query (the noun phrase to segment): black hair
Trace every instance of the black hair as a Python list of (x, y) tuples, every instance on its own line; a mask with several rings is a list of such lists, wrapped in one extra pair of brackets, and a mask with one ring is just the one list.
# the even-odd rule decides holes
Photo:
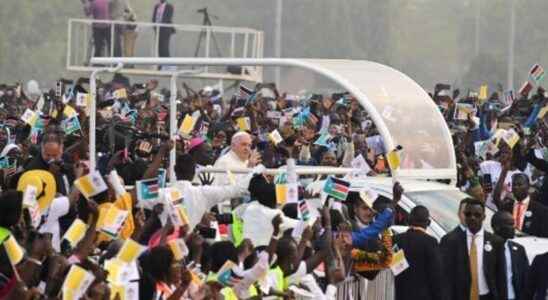
[(428, 226), (429, 222), (429, 212), (428, 210), (425, 206), (419, 205), (412, 209), (409, 215), (409, 224), (413, 226), (426, 227)]
[(523, 181), (529, 185), (529, 179), (526, 174), (522, 173), (517, 173), (512, 175), (512, 181), (517, 180), (515, 179), (520, 179), (525, 180)]
[(339, 210), (331, 209), (329, 211), (331, 219), (331, 224), (332, 228), (339, 228), (339, 225), (345, 221), (343, 216), (341, 212)]
[(17, 224), (21, 218), (22, 212), (23, 193), (19, 191), (13, 190), (8, 190), (0, 193), (0, 226), (2, 227), (9, 228)]
[(44, 135), (42, 135), (41, 140), (41, 145), (43, 146), (48, 143), (56, 143), (60, 145), (64, 145), (64, 136), (56, 129), (52, 125), (52, 127), (48, 129)]
[(257, 175), (253, 176), (249, 184), (249, 188), (248, 189), (250, 193), (251, 199), (256, 199), (260, 203), (265, 206), (272, 208), (276, 208), (276, 202), (277, 204), (275, 186), (273, 183), (268, 183), (262, 174)]
[(159, 246), (150, 250), (150, 251), (143, 259), (142, 268), (143, 266), (143, 272), (150, 275), (156, 281), (166, 281), (168, 277), (171, 265), (174, 261), (174, 257), (172, 251), (166, 246)]
[(232, 242), (228, 241), (222, 241), (214, 243), (210, 248), (209, 252), (211, 271), (217, 273), (221, 268), (226, 261), (230, 260), (235, 263), (238, 263), (238, 252), (236, 248)]
[(176, 160), (175, 168), (175, 172), (177, 176), (178, 179), (182, 180), (186, 180), (190, 181), (193, 180), (195, 174), (196, 164), (196, 163), (191, 155), (187, 154), (182, 154), (184, 155), (179, 155)]
[(476, 206), (481, 206), (482, 210), (485, 210), (485, 206), (484, 202), (481, 201), (476, 199), (470, 198), (468, 199), (471, 199), (467, 202), (467, 206), (473, 206), (478, 205)]
[(475, 200), (472, 198), (465, 198), (461, 200), (459, 204), (459, 209), (457, 210), (461, 211), (471, 200)]
[(499, 210), (493, 214), (491, 221), (491, 227), (494, 228), (501, 224), (503, 219), (503, 216), (506, 214), (511, 216), (511, 214), (507, 211), (503, 210)]
[(285, 216), (290, 217), (288, 218), (298, 219), (298, 204), (296, 203), (288, 203), (283, 206), (282, 211), (283, 212)]

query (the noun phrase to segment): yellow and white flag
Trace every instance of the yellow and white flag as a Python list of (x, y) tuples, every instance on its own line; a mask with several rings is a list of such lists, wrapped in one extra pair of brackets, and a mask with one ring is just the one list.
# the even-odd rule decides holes
[(105, 261), (104, 265), (104, 269), (108, 272), (107, 280), (109, 283), (120, 284), (127, 282), (126, 278), (128, 274), (127, 267), (128, 265), (124, 262), (116, 258), (114, 258)]
[(38, 118), (38, 114), (34, 111), (31, 110), (27, 108), (21, 117), (21, 120), (32, 127), (34, 126)]
[(188, 255), (189, 251), (185, 242), (183, 239), (176, 239), (172, 240), (167, 243), (171, 250), (173, 254), (176, 261), (178, 261), (182, 260)]
[(248, 117), (241, 117), (236, 120), (236, 121), (240, 130), (244, 131), (248, 131), (251, 130), (251, 125), (250, 118)]
[(68, 105), (65, 105), (63, 112), (63, 113), (67, 118), (71, 118), (75, 116), (78, 116), (78, 114), (75, 109)]
[(483, 101), (487, 100), (488, 96), (488, 85), (484, 84), (482, 85), (481, 85), (478, 97), (478, 100)]
[(5, 250), (12, 265), (14, 266), (18, 264), (23, 259), (24, 255), (24, 249), (19, 245), (17, 241), (14, 237), (15, 236), (11, 235), (3, 242)]
[(387, 154), (387, 160), (391, 170), (395, 170), (399, 168), (401, 163), (400, 152), (396, 150), (393, 150)]
[(277, 145), (284, 140), (276, 128), (275, 130), (270, 133), (269, 134), (268, 136), (271, 141), (276, 145)]
[(100, 173), (96, 170), (89, 174), (81, 177), (77, 179), (74, 183), (78, 189), (87, 199), (107, 190), (108, 188)]
[(147, 248), (148, 247), (143, 246), (131, 239), (127, 239), (124, 243), (118, 254), (116, 258), (123, 262), (130, 264), (128, 263), (130, 263), (139, 257)]
[(194, 128), (196, 121), (190, 114), (187, 114), (183, 120), (183, 121), (179, 129), (179, 133), (184, 137), (188, 137)]
[(63, 239), (68, 241), (73, 248), (77, 246), (80, 241), (84, 238), (87, 228), (87, 226), (83, 221), (79, 219), (75, 219), (63, 237)]
[(128, 211), (119, 209), (112, 204), (105, 213), (101, 213), (98, 220), (97, 225), (98, 230), (106, 234), (111, 237), (117, 237), (128, 216)]
[(116, 99), (127, 99), (127, 92), (125, 88), (122, 88), (115, 91), (114, 90), (113, 97)]
[(93, 282), (95, 280), (95, 276), (90, 272), (77, 265), (72, 265), (66, 277), (62, 287), (63, 295), (63, 299), (80, 299), (86, 292), (89, 287)]
[(88, 107), (90, 102), (91, 102), (90, 95), (86, 93), (77, 93), (76, 100), (76, 106), (79, 107)]

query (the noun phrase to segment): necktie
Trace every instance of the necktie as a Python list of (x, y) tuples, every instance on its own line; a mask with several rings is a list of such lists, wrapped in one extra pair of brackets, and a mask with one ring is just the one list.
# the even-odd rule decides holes
[(479, 300), (479, 295), (478, 272), (477, 254), (476, 241), (476, 235), (473, 235), (472, 237), (470, 249), (469, 253), (470, 271), (471, 277), (470, 300)]
[(524, 210), (525, 206), (523, 202), (517, 202), (516, 205), (514, 217), (515, 228), (519, 230), (522, 230), (523, 220)]

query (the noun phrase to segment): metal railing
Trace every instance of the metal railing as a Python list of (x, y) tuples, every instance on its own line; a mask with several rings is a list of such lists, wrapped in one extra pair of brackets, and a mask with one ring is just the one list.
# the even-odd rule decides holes
[[(160, 34), (155, 34), (162, 29), (171, 28), (175, 30), (175, 34), (170, 35), (170, 56), (175, 57), (223, 58), (262, 58), (264, 50), (264, 35), (262, 31), (247, 28), (153, 23), (147, 22), (136, 22), (84, 19), (69, 19), (68, 26), (66, 68), (71, 71), (90, 72), (98, 68), (91, 64), (90, 59), (95, 56), (94, 32), (97, 27), (102, 27), (107, 40), (102, 48), (102, 57), (159, 57)], [(208, 79), (244, 80), (256, 82), (262, 82), (263, 73), (262, 66), (245, 66), (240, 69), (236, 68), (229, 69), (225, 67), (206, 66), (201, 73), (185, 73), (180, 77), (192, 77)], [(126, 66), (120, 73), (140, 75), (161, 76), (169, 76), (178, 71), (176, 66), (140, 65)]]

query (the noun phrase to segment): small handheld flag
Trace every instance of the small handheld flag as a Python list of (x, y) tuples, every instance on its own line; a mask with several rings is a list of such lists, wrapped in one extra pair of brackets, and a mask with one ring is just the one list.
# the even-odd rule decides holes
[(137, 197), (139, 201), (146, 202), (150, 202), (159, 199), (159, 190), (160, 186), (159, 185), (158, 178), (153, 178), (151, 179), (141, 180), (136, 182), (137, 193)]
[(349, 192), (350, 183), (346, 181), (329, 176), (324, 185), (323, 191), (329, 195), (341, 201), (345, 201)]
[(545, 75), (545, 73), (543, 68), (540, 64), (536, 63), (538, 64), (533, 65), (529, 72), (529, 77), (530, 77), (532, 81), (534, 81), (536, 85), (539, 85), (540, 83), (543, 79)]
[(77, 179), (74, 183), (80, 192), (88, 199), (94, 196), (107, 190), (108, 188), (102, 177), (100, 173), (96, 170), (89, 174), (81, 177)]

